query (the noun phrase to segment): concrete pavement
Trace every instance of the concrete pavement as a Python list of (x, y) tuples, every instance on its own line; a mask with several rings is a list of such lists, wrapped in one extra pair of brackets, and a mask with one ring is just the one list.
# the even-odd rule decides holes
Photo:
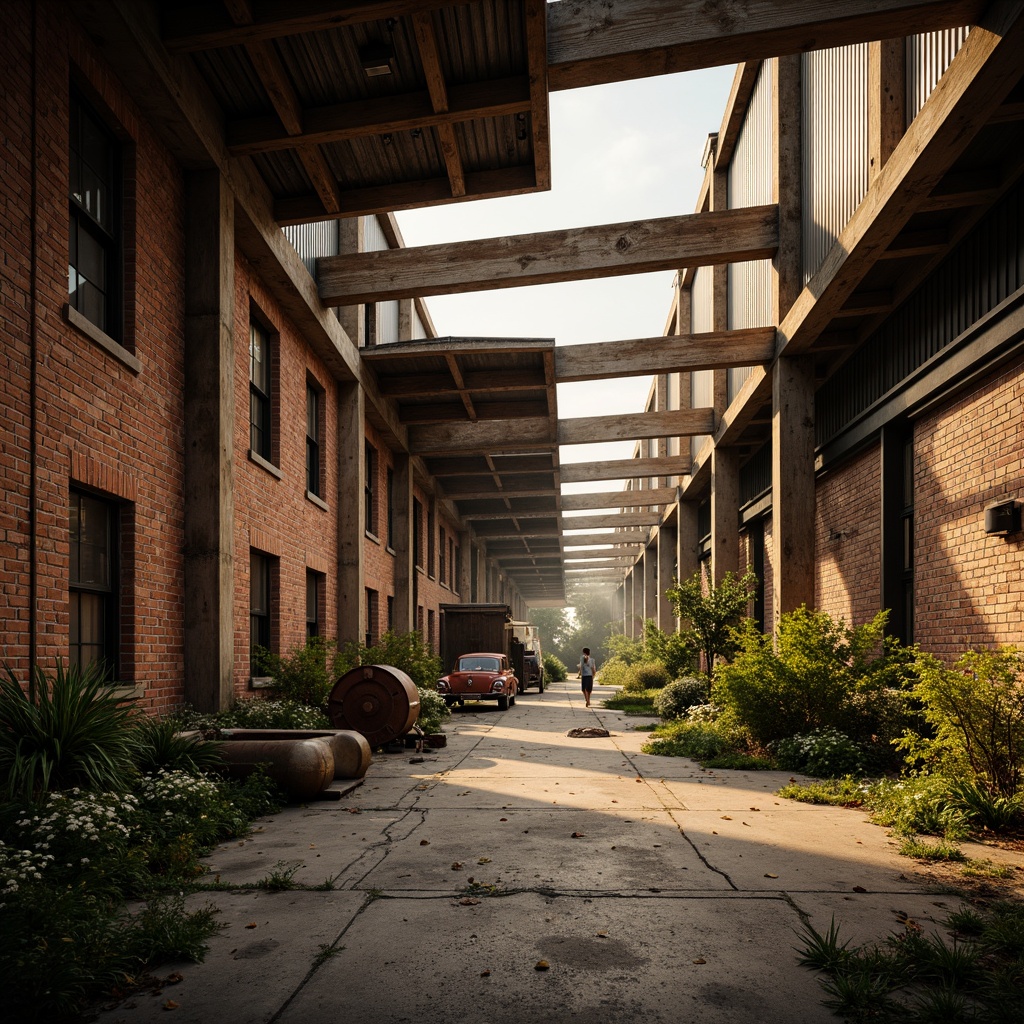
[[(643, 755), (637, 721), (596, 706), (612, 691), (596, 687), (593, 709), (585, 709), (575, 679), (538, 694), (532, 689), (505, 713), (490, 704), (469, 704), (447, 721), (448, 747), (427, 753), (377, 754), (363, 784), (341, 800), (289, 808), (262, 823), (251, 837), (219, 847), (208, 860), (210, 873), (223, 884), (243, 886), (289, 870), (300, 889), (277, 892), (237, 888), (192, 896), (193, 905), (214, 903), (224, 925), (203, 965), (169, 965), (157, 973), (182, 977), (155, 995), (138, 995), (100, 1015), (104, 1024), (174, 1020), (178, 1024), (322, 1024), (363, 1020), (372, 1024), (510, 1024), (514, 1022), (802, 1024), (831, 1021), (815, 977), (796, 963), (797, 932), (805, 918), (824, 931), (833, 916), (853, 942), (881, 938), (898, 927), (897, 910), (931, 929), (958, 901), (928, 892), (882, 830), (855, 811), (793, 803), (773, 796), (789, 773), (703, 770), (690, 760)], [(589, 724), (609, 729), (609, 738), (572, 739), (566, 731)]]

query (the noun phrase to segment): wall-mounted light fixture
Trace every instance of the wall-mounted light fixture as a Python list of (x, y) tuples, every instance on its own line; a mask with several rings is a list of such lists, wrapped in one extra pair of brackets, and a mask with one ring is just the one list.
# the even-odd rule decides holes
[(359, 49), (360, 63), (367, 77), (375, 77), (392, 74), (396, 71), (395, 60), (395, 55), (392, 47), (384, 43), (375, 42), (366, 44)]
[(999, 535), (1004, 536), (1021, 531), (1021, 511), (1020, 504), (1015, 500), (1010, 499), (988, 506), (985, 510), (985, 532), (989, 535)]

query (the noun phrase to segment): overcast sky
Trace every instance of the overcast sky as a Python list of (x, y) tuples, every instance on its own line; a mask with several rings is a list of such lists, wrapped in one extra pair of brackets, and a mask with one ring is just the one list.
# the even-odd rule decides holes
[[(549, 192), (396, 213), (405, 242), (410, 246), (693, 213), (703, 174), (700, 159), (708, 133), (719, 129), (735, 68), (731, 66), (550, 94), (552, 188)], [(558, 345), (656, 336), (663, 334), (672, 298), (672, 271), (430, 298), (426, 301), (439, 336), (553, 337)], [(599, 381), (558, 385), (557, 401), (560, 418), (642, 412), (652, 380), (650, 376), (610, 382)], [(561, 463), (632, 456), (633, 442), (561, 447)], [(565, 491), (604, 490), (620, 484), (606, 482), (565, 486)]]

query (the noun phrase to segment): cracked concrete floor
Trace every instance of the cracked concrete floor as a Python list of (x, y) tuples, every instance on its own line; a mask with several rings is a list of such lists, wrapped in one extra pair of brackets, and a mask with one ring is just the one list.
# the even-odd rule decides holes
[[(286, 870), (301, 888), (276, 893), (240, 888), (192, 896), (194, 905), (216, 904), (224, 930), (213, 939), (205, 964), (167, 966), (183, 979), (154, 995), (138, 995), (100, 1015), (105, 1024), (166, 1020), (230, 1024), (314, 1024), (347, 1021), (463, 1024), (669, 1022), (792, 1024), (830, 1021), (815, 976), (797, 965), (793, 949), (803, 920), (824, 931), (833, 916), (855, 942), (881, 938), (897, 927), (897, 911), (933, 929), (948, 905), (909, 874), (885, 833), (856, 811), (796, 804), (773, 796), (790, 774), (702, 769), (690, 760), (644, 756), (634, 719), (583, 704), (575, 680), (538, 694), (531, 690), (505, 713), (490, 704), (469, 704), (446, 723), (447, 748), (425, 753), (377, 754), (363, 784), (340, 800), (287, 808), (245, 839), (223, 845), (208, 858), (209, 872), (224, 884), (241, 887)], [(580, 725), (603, 726), (610, 738), (571, 739), (565, 733)]]

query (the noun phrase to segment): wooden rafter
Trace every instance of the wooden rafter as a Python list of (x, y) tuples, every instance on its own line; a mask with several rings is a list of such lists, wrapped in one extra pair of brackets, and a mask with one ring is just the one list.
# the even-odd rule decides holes
[(318, 260), (317, 277), (321, 300), (328, 305), (347, 305), (415, 296), (456, 293), (674, 269), (682, 266), (719, 264), (772, 257), (778, 240), (777, 207), (769, 205), (722, 211), (470, 241), (327, 257)]
[(677, 457), (664, 459), (653, 458), (614, 460), (595, 462), (564, 464), (560, 467), (560, 475), (562, 483), (572, 483), (621, 479), (683, 476), (689, 472), (691, 465), (690, 457)]
[(776, 0), (735, 5), (710, 4), (700, 0), (577, 0), (548, 6), (548, 68), (550, 89), (560, 90), (728, 64), (973, 24), (986, 6), (985, 0), (810, 0)]
[(658, 488), (656, 489), (626, 489), (596, 493), (563, 495), (561, 503), (563, 512), (625, 507), (645, 507), (653, 505), (666, 505), (675, 501), (677, 493), (675, 488)]
[(762, 364), (772, 361), (775, 348), (775, 329), (771, 327), (756, 327), (737, 330), (667, 336), (634, 340), (562, 346), (555, 350), (556, 381), (561, 382), (579, 381)]
[[(480, 371), (462, 370), (462, 379), (465, 390), (474, 393), (502, 393), (543, 389), (546, 385), (545, 376), (536, 370), (512, 370), (502, 369), (500, 375), (490, 371)], [(425, 373), (417, 375), (380, 375), (379, 380), (381, 393), (390, 397), (400, 398), (418, 396), (428, 393), (438, 397), (457, 394), (460, 388), (448, 374)]]
[(715, 416), (712, 408), (639, 413), (611, 416), (587, 417), (559, 420), (557, 438), (560, 445), (667, 437), (697, 436), (710, 433), (714, 430)]
[(530, 99), (530, 118), (536, 187), (540, 190), (548, 190), (551, 184), (548, 84), (547, 79), (547, 0), (525, 0), (524, 12)]
[(606, 545), (647, 545), (647, 531), (619, 532), (612, 533), (563, 534), (563, 547), (592, 547)]
[(603, 527), (624, 528), (657, 525), (661, 520), (661, 512), (621, 512), (612, 514), (588, 516), (563, 516), (562, 525), (564, 530), (597, 530)]

